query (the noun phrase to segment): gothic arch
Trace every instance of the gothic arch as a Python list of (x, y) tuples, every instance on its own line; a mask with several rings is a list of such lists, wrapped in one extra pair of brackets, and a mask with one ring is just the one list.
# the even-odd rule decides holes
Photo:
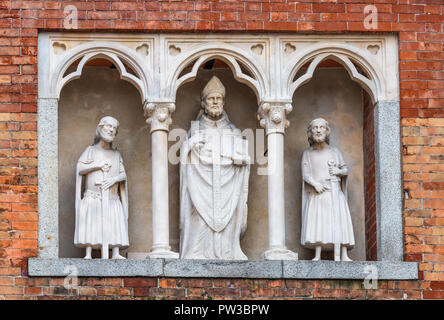
[[(63, 87), (69, 82), (80, 77), (84, 67), (87, 62), (96, 58), (103, 58), (113, 63), (116, 67), (120, 74), (121, 79), (125, 80), (133, 84), (138, 90), (142, 100), (145, 101), (151, 90), (147, 83), (152, 83), (152, 79), (143, 66), (142, 61), (136, 56), (136, 52), (133, 53), (131, 49), (122, 45), (114, 43), (98, 42), (94, 42), (81, 45), (68, 52), (68, 55), (59, 62), (51, 76), (50, 83), (50, 92), (51, 96), (58, 98)], [(66, 71), (77, 59), (81, 59), (75, 71), (65, 76)], [(125, 69), (124, 62), (135, 71), (136, 77)]]
[[(251, 56), (240, 49), (221, 42), (216, 43), (212, 43), (201, 46), (188, 53), (188, 55), (178, 61), (176, 61), (172, 70), (168, 77), (166, 87), (169, 91), (165, 96), (175, 97), (177, 91), (180, 86), (195, 79), (199, 68), (202, 64), (212, 59), (219, 59), (227, 63), (231, 70), (235, 79), (251, 88), (255, 93), (258, 101), (265, 97), (269, 91), (267, 78), (264, 72), (257, 62), (253, 60)], [(193, 63), (192, 70), (188, 73), (180, 76), (181, 72), (191, 63)], [(240, 63), (251, 73), (253, 78), (243, 72)]]
[[(319, 63), (327, 59), (331, 59), (343, 65), (349, 74), (351, 79), (359, 83), (369, 94), (374, 104), (380, 100), (384, 100), (386, 93), (386, 88), (383, 74), (376, 63), (370, 55), (363, 51), (346, 44), (332, 44), (324, 43), (322, 44), (316, 44), (306, 49), (305, 51), (291, 59), (287, 64), (289, 72), (284, 79), (284, 86), (287, 90), (286, 94), (290, 97), (293, 95), (297, 88), (309, 81), (312, 77), (315, 70)], [(307, 72), (296, 80), (294, 78), (300, 68), (310, 61)], [(355, 63), (364, 70), (368, 77), (364, 76), (356, 68)]]

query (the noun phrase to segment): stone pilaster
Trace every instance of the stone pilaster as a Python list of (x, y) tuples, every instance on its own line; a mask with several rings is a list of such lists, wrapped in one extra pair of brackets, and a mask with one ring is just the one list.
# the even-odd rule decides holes
[(38, 164), (38, 175), (39, 195), (38, 200), (39, 222), (38, 242), (40, 258), (58, 258), (59, 252), (58, 238), (59, 234), (59, 224), (58, 220), (59, 214), (58, 210), (59, 206), (58, 189), (58, 99), (52, 98), (40, 98), (38, 101)]

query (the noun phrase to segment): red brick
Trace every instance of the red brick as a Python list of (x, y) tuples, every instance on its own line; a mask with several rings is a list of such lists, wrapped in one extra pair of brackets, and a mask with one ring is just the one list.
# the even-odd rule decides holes
[(24, 294), (27, 295), (41, 295), (42, 293), (42, 288), (40, 287), (25, 287), (24, 290)]
[(134, 2), (113, 2), (112, 5), (112, 10), (118, 11), (121, 10), (143, 10), (143, 5), (142, 3)]
[(424, 6), (420, 5), (394, 5), (392, 6), (392, 10), (393, 12), (404, 13), (423, 13), (424, 11)]
[(240, 2), (214, 2), (212, 5), (213, 11), (243, 11), (244, 4)]
[[(0, 242), (0, 289), (4, 288), (6, 298), (46, 298), (120, 298), (145, 297), (161, 299), (191, 298), (202, 299), (211, 297), (260, 299), (267, 298), (299, 298), (402, 299), (405, 294), (408, 299), (443, 299), (444, 265), (443, 241), (444, 237), (444, 160), (442, 156), (444, 149), (444, 37), (442, 0), (368, 0), (234, 1), (53, 1), (10, 1), (0, 0)], [(295, 280), (135, 278), (80, 278), (80, 291), (63, 289), (63, 278), (30, 278), (26, 276), (27, 258), (37, 256), (38, 217), (37, 198), (37, 46), (38, 28), (49, 31), (59, 31), (63, 28), (64, 6), (75, 5), (79, 11), (79, 31), (134, 32), (180, 31), (275, 32), (316, 32), (320, 34), (328, 32), (359, 32), (373, 34), (363, 26), (364, 8), (369, 4), (375, 4), (378, 10), (378, 32), (399, 32), (399, 71), (401, 102), (403, 186), (410, 198), (404, 200), (404, 217), (405, 261), (420, 261), (419, 281), (380, 281), (380, 289), (374, 291), (360, 290), (361, 281), (342, 282), (338, 281)], [(373, 109), (364, 103), (365, 170), (365, 219), (367, 260), (377, 259), (376, 227), (374, 135)]]
[(161, 4), (157, 2), (145, 2), (145, 10), (150, 11), (158, 11), (160, 10)]
[(223, 30), (245, 30), (246, 28), (246, 23), (244, 22), (214, 22), (214, 29), (222, 31)]
[(131, 294), (131, 292), (129, 289), (125, 288), (96, 288), (97, 294), (99, 296), (126, 296)]
[(157, 288), (153, 287), (154, 288), (149, 288), (149, 295), (152, 296), (161, 298), (163, 297), (167, 297), (184, 298), (185, 296), (185, 289), (162, 288)]
[(345, 12), (345, 6), (344, 4), (326, 3), (314, 3), (312, 6), (313, 12), (323, 12), (321, 13), (330, 12)]
[(110, 19), (113, 20), (118, 19), (118, 13), (116, 12), (114, 12), (96, 11), (98, 12), (91, 11), (93, 12), (88, 12), (88, 19), (95, 20), (106, 20)]
[(0, 295), (19, 295), (23, 294), (23, 288), (12, 286), (0, 286)]
[(188, 19), (191, 20), (206, 20), (219, 21), (220, 19), (220, 14), (215, 12), (192, 12), (188, 14)]
[(157, 283), (158, 283), (156, 278), (125, 278), (124, 281), (124, 286), (127, 287), (157, 287)]
[(424, 297), (424, 299), (444, 299), (444, 291), (424, 291), (423, 295)]
[(80, 287), (79, 293), (80, 295), (89, 296), (97, 296), (97, 290), (96, 288), (86, 287)]
[(113, 23), (115, 29), (144, 29), (144, 22), (140, 21), (115, 21), (114, 24)]
[(194, 287), (199, 288), (212, 287), (212, 280), (208, 279), (178, 279), (177, 282), (177, 287), (186, 287), (184, 288)]

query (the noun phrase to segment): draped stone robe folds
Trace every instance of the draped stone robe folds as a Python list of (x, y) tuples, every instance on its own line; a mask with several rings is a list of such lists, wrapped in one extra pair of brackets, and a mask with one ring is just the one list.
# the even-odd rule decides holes
[[(83, 175), (79, 174), (81, 165), (88, 165), (100, 160), (95, 154), (95, 150), (93, 146), (89, 146), (83, 153), (78, 161), (76, 172), (76, 196), (75, 207), (76, 211), (74, 244), (78, 247), (91, 247), (97, 249), (101, 248), (105, 238), (110, 248), (117, 247), (123, 249), (129, 246), (128, 227), (128, 202), (127, 183), (124, 181), (115, 184), (109, 188), (108, 205), (105, 213), (103, 209), (102, 196), (99, 186), (95, 183), (103, 182), (105, 176), (103, 170), (95, 170)], [(113, 150), (112, 156), (108, 161), (111, 165), (110, 169), (106, 174), (106, 178), (125, 174), (125, 170), (123, 164), (123, 160), (118, 150)]]
[[(302, 158), (302, 173), (303, 177), (302, 186), (302, 221), (301, 244), (310, 248), (320, 245), (325, 249), (329, 250), (333, 249), (333, 244), (341, 244), (349, 248), (353, 247), (355, 243), (353, 229), (349, 207), (347, 201), (347, 175), (339, 177), (329, 175), (327, 160), (324, 166), (314, 166), (313, 160), (317, 153), (311, 148), (304, 151)], [(342, 170), (347, 168), (341, 153), (336, 147), (328, 146), (326, 152), (330, 152), (330, 157), (337, 165)], [(328, 185), (329, 189), (319, 194), (312, 186), (316, 182)], [(314, 179), (315, 173), (315, 169), (318, 179)], [(321, 181), (319, 177), (323, 177)]]
[(190, 130), (188, 138), (181, 147), (180, 188), (181, 201), (180, 216), (180, 258), (193, 259), (224, 259), (247, 260), (246, 255), (241, 251), (240, 240), (246, 229), (247, 221), (247, 205), (249, 170), (249, 164), (234, 165), (233, 160), (237, 155), (248, 159), (248, 148), (247, 141), (243, 139), (239, 130), (234, 127), (224, 112), (222, 118), (216, 121), (210, 120), (205, 114), (201, 114)]

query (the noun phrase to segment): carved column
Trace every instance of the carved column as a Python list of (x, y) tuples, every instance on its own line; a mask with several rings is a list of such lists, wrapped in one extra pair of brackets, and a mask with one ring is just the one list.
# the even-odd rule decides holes
[(144, 113), (147, 118), (146, 122), (151, 125), (152, 157), (152, 230), (153, 242), (151, 251), (148, 255), (149, 258), (178, 258), (178, 253), (172, 252), (169, 243), (169, 210), (168, 187), (168, 136), (169, 126), (172, 121), (170, 115), (175, 109), (175, 103), (146, 103), (144, 107)]
[(298, 260), (298, 254), (287, 249), (285, 245), (285, 198), (284, 175), (284, 139), (285, 129), (289, 126), (289, 122), (285, 117), (293, 109), (290, 103), (284, 103), (262, 102), (258, 111), (258, 117), (261, 127), (266, 129), (268, 148), (268, 211), (269, 233), (269, 249), (263, 253), (264, 260)]

